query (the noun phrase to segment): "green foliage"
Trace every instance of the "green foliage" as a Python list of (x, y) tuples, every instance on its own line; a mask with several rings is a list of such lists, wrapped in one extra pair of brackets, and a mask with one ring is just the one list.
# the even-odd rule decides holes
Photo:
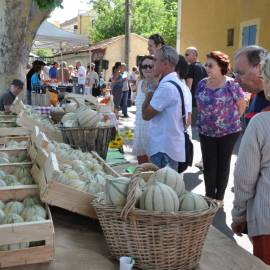
[(56, 9), (54, 8), (59, 7), (63, 8), (61, 4), (62, 2), (62, 0), (34, 0), (32, 1), (36, 2), (40, 9), (45, 10)]
[[(146, 37), (154, 33), (160, 33), (164, 38), (167, 44), (175, 46), (176, 40), (176, 31), (177, 9), (177, 0), (132, 0), (132, 6), (131, 29), (132, 32), (142, 35)], [(93, 43), (116, 36), (124, 34), (125, 30), (125, 0), (92, 0), (93, 7), (98, 16), (93, 27), (90, 31), (90, 39)]]
[(53, 56), (53, 52), (52, 49), (48, 48), (44, 49), (46, 48), (42, 49), (44, 48), (39, 48), (41, 49), (35, 49), (34, 48), (33, 53), (39, 56), (40, 57), (51, 57)]

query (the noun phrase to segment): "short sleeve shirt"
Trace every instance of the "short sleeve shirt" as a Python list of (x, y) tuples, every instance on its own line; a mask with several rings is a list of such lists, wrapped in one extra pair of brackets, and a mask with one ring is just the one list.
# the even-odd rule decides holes
[(149, 131), (149, 143), (148, 154), (151, 156), (159, 152), (167, 154), (169, 157), (175, 161), (181, 162), (185, 162), (185, 149), (184, 145), (185, 143), (183, 123), (181, 116), (182, 114), (181, 98), (177, 88), (171, 83), (168, 81), (173, 81), (180, 85), (183, 89), (183, 83), (179, 79), (176, 73), (174, 72), (165, 76), (160, 82), (158, 87), (155, 91), (150, 104), (159, 113), (150, 120)]
[(207, 73), (204, 67), (201, 63), (197, 61), (189, 65), (189, 70), (187, 75), (187, 79), (191, 78), (193, 80), (191, 88), (191, 92), (193, 100), (192, 101), (193, 106), (196, 106), (195, 97), (195, 92), (198, 84), (203, 78), (207, 77)]
[(5, 92), (0, 98), (0, 111), (5, 111), (5, 107), (3, 106), (8, 106), (12, 105), (12, 104), (16, 97), (15, 97), (9, 90)]
[(221, 137), (230, 134), (238, 132), (241, 130), (240, 120), (240, 116), (238, 111), (237, 102), (240, 99), (244, 97), (244, 93), (241, 87), (232, 78), (228, 78), (226, 82), (224, 87), (215, 89), (211, 89), (207, 87), (207, 80), (203, 79), (198, 85), (195, 97), (196, 97), (198, 112), (197, 119), (197, 123), (200, 133), (206, 136), (213, 137)]

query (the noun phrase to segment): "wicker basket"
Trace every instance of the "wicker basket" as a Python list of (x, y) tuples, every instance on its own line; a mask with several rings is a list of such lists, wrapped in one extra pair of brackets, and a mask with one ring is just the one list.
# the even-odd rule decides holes
[[(56, 124), (60, 122), (62, 118), (66, 113), (67, 112), (56, 112), (52, 111), (50, 112), (51, 118), (54, 124)], [(79, 103), (75, 98), (71, 97), (66, 97), (66, 99), (65, 97), (61, 103), (61, 106), (65, 101), (70, 100), (76, 101), (75, 102), (77, 106), (78, 109), (80, 105)]]
[(134, 258), (137, 267), (144, 269), (167, 270), (183, 270), (192, 269), (198, 265), (201, 257), (202, 250), (209, 227), (218, 208), (217, 203), (211, 200), (206, 198), (210, 209), (199, 211), (170, 213), (166, 213), (147, 211), (134, 208), (135, 201), (136, 178), (142, 171), (154, 171), (159, 169), (151, 163), (143, 166), (141, 165), (137, 168), (131, 179), (128, 193), (127, 202), (124, 208), (108, 205), (101, 199), (92, 202), (101, 225), (111, 254), (114, 258), (118, 259), (122, 256), (130, 256)]
[(89, 151), (95, 151), (105, 160), (108, 150), (109, 143), (114, 133), (115, 127), (109, 126), (111, 127), (88, 128), (66, 128), (62, 127), (61, 129), (63, 137), (63, 141), (68, 144), (73, 148), (80, 149), (84, 152)]

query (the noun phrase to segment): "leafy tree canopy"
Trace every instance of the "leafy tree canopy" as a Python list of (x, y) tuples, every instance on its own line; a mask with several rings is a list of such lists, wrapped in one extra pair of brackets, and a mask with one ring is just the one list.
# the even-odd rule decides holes
[(53, 52), (52, 49), (48, 48), (37, 48), (39, 49), (35, 49), (34, 48), (33, 53), (39, 56), (40, 57), (51, 57), (53, 56)]
[[(133, 32), (147, 37), (152, 34), (159, 33), (163, 36), (167, 44), (175, 46), (176, 40), (176, 31), (177, 9), (177, 0), (132, 0), (131, 31)], [(92, 0), (91, 2), (97, 14), (97, 18), (92, 29), (90, 31), (90, 39), (93, 43), (116, 36), (124, 34), (125, 30), (125, 0)]]
[(40, 9), (44, 10), (48, 10), (53, 9), (57, 7), (59, 7), (63, 8), (61, 4), (62, 2), (62, 0), (34, 0), (32, 1), (36, 2)]

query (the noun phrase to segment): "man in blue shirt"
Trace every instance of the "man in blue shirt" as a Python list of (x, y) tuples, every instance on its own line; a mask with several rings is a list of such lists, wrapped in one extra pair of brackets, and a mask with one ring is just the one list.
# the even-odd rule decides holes
[(57, 72), (58, 67), (58, 63), (56, 62), (54, 62), (52, 67), (50, 68), (49, 73), (49, 77), (52, 79), (57, 79), (57, 74), (58, 70)]

